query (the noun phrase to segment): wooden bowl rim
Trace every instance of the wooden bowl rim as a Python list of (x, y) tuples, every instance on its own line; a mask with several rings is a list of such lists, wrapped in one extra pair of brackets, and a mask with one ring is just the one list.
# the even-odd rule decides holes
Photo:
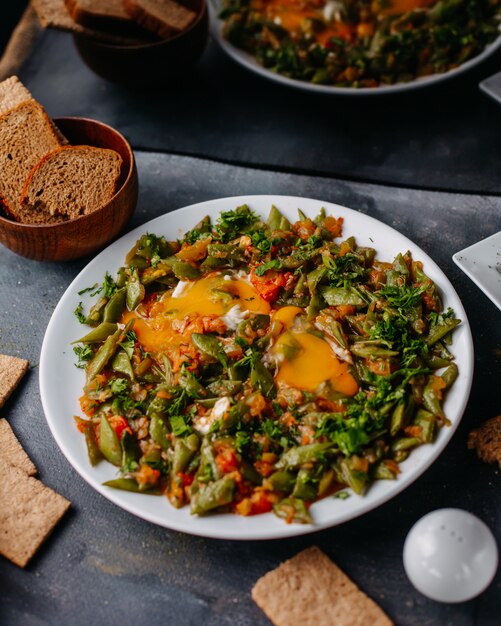
[(176, 41), (186, 35), (194, 29), (208, 12), (207, 4), (207, 0), (201, 0), (201, 8), (195, 20), (188, 28), (169, 38), (154, 42), (145, 44), (130, 45), (116, 44), (101, 41), (87, 36), (81, 33), (73, 33), (73, 37), (79, 41), (89, 42), (97, 47), (113, 50), (145, 50)]
[(0, 224), (6, 224), (12, 227), (29, 230), (46, 229), (62, 229), (71, 224), (94, 217), (108, 207), (130, 182), (134, 173), (135, 165), (135, 160), (133, 151), (129, 143), (121, 133), (110, 125), (95, 119), (75, 116), (64, 116), (53, 118), (55, 124), (59, 121), (84, 122), (89, 122), (93, 124), (110, 130), (120, 138), (129, 154), (130, 166), (125, 180), (112, 197), (106, 204), (86, 215), (82, 215), (76, 218), (52, 224), (26, 224), (0, 216)]

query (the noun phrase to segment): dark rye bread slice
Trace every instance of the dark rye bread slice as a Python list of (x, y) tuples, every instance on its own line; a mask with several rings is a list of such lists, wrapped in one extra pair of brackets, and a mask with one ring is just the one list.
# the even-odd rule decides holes
[(86, 215), (104, 206), (115, 194), (121, 171), (122, 158), (118, 153), (112, 150), (87, 146), (66, 146), (59, 148), (44, 156), (32, 170), (27, 179), (21, 196), (20, 219), (23, 223), (51, 223), (64, 221)]
[(22, 190), (28, 176), (35, 165), (49, 152), (61, 146), (61, 142), (54, 131), (51, 121), (41, 106), (37, 102), (29, 100), (6, 112), (0, 118), (0, 204), (9, 215), (19, 221), (19, 202)]
[(123, 5), (127, 13), (143, 27), (163, 38), (168, 38), (184, 30), (193, 23), (197, 15), (195, 12), (172, 0), (123, 0)]
[(132, 46), (141, 45), (148, 42), (147, 38), (127, 37), (101, 30), (88, 28), (76, 23), (69, 13), (64, 0), (32, 0), (31, 4), (37, 13), (40, 23), (43, 28), (52, 28), (85, 36), (100, 41), (114, 45)]
[(140, 28), (136, 22), (128, 15), (123, 6), (122, 0), (108, 0), (104, 2), (101, 0), (65, 0), (66, 7), (72, 19), (78, 24), (85, 27), (128, 37), (145, 37), (153, 39), (151, 33)]
[[(0, 83), (0, 115), (1, 115), (21, 104), (25, 102), (35, 101), (32, 95), (29, 91), (16, 76), (11, 76)], [(61, 144), (66, 146), (69, 142), (51, 120), (52, 127)]]

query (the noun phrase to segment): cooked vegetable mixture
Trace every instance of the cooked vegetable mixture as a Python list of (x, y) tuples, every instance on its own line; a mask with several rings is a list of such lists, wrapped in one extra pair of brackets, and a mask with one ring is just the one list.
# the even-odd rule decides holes
[(223, 35), (235, 46), (251, 53), (264, 67), (293, 79), (342, 87), (373, 87), (411, 81), (417, 78), (451, 70), (477, 55), (499, 35), (499, 19), (501, 12), (501, 0), (223, 0), (220, 18), (224, 20)]
[(346, 487), (362, 495), (376, 479), (395, 480), (401, 463), (416, 447), (433, 441), (438, 428), (448, 423), (441, 400), (459, 373), (449, 349), (453, 329), (460, 323), (450, 308), (444, 312), (437, 288), (407, 251), (390, 262), (379, 261), (373, 248), (358, 246), (354, 238), (342, 239), (342, 220), (321, 212), (313, 221), (299, 210), (299, 220), (292, 224), (273, 206), (265, 223), (246, 205), (221, 213), (214, 225), (207, 216), (178, 242), (145, 233), (128, 254), (115, 279), (107, 273), (103, 285), (88, 288), (97, 300), (86, 314), (80, 304), (75, 311), (80, 321), (92, 327), (73, 347), (87, 376), (80, 406), (87, 419), (75, 418), (79, 429), (84, 435), (92, 465), (104, 459), (119, 468), (119, 477), (106, 483), (110, 487), (149, 494), (165, 494), (175, 508), (189, 504), (193, 515), (221, 509), (248, 516), (272, 510), (288, 522), (310, 522), (309, 504), (325, 496), (349, 497)]

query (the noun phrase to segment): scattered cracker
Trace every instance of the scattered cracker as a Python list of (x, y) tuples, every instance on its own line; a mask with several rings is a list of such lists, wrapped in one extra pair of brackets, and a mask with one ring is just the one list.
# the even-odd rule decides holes
[(314, 546), (305, 550), (259, 579), (252, 590), (252, 598), (276, 626), (291, 626), (298, 624), (305, 626), (392, 626), (393, 624), (380, 607), (367, 596), (321, 551)]
[(0, 408), (4, 405), (6, 401), (15, 389), (26, 372), (29, 364), (26, 360), (15, 357), (0, 354)]
[(501, 468), (501, 415), (500, 415), (487, 420), (476, 429), (470, 432), (467, 444), (469, 449), (475, 449), (477, 454), (480, 459), (488, 463), (493, 463), (498, 462)]
[(0, 419), (0, 458), (21, 470), (29, 476), (33, 476), (37, 473), (37, 469), (19, 442), (6, 419)]
[(70, 502), (34, 478), (27, 476), (24, 472), (4, 461), (0, 457), (0, 553), (20, 567), (25, 567), (43, 542), (49, 535), (59, 520), (70, 506)]
[(139, 40), (136, 38), (129, 38), (88, 28), (76, 23), (70, 15), (65, 4), (65, 0), (32, 0), (32, 4), (37, 14), (43, 28), (52, 28), (68, 32), (80, 34), (98, 40), (109, 43), (120, 45), (136, 45), (144, 43), (144, 40)]

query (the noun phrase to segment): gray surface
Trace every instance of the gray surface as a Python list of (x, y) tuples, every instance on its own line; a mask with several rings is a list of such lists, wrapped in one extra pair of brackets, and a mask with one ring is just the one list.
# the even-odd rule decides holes
[(450, 255), (501, 228), (501, 199), (495, 198), (416, 191), (239, 168), (192, 158), (139, 153), (140, 200), (130, 228), (186, 204), (218, 197), (250, 193), (276, 193), (314, 197), (343, 204), (382, 220), (411, 238), (436, 260), (456, 287), (468, 313), (476, 347), (476, 369), (472, 396), (462, 423), (443, 455), (414, 485), (387, 504), (357, 520), (332, 529), (296, 539), (258, 543), (218, 541), (192, 537), (153, 526), (122, 511), (93, 491), (75, 472), (57, 448), (43, 416), (38, 390), (37, 365), (43, 334), (56, 303), (86, 260), (65, 264), (46, 264), (25, 260), (0, 247), (0, 352), (29, 358), (33, 368), (0, 414), (7, 416), (46, 483), (73, 501), (72, 510), (25, 572), (0, 557), (0, 625), (5, 626), (88, 626), (137, 624), (179, 626), (265, 626), (269, 622), (250, 599), (250, 590), (256, 578), (308, 545), (319, 545), (402, 626), (496, 626), (501, 614), (501, 575), (479, 599), (458, 605), (444, 605), (428, 600), (415, 591), (405, 577), (401, 559), (402, 544), (411, 525), (426, 512), (444, 506), (459, 506), (480, 516), (501, 540), (500, 472), (477, 461), (466, 448), (467, 433), (484, 419), (499, 413), (500, 333), (499, 312), (452, 262)]
[(47, 31), (22, 71), (21, 78), (53, 117), (71, 115), (94, 117), (110, 124), (126, 134), (134, 148), (218, 159), (224, 162), (267, 167), (271, 169), (309, 173), (404, 186), (484, 193), (501, 193), (499, 170), (501, 119), (499, 107), (478, 91), (478, 82), (500, 68), (501, 50), (479, 68), (446, 83), (404, 94), (358, 98), (317, 95), (282, 86), (252, 74), (232, 61), (212, 41), (196, 66), (179, 80), (166, 79), (158, 66), (158, 82), (149, 90), (137, 76), (137, 90), (133, 91), (109, 83), (95, 75), (80, 59), (69, 34)]

